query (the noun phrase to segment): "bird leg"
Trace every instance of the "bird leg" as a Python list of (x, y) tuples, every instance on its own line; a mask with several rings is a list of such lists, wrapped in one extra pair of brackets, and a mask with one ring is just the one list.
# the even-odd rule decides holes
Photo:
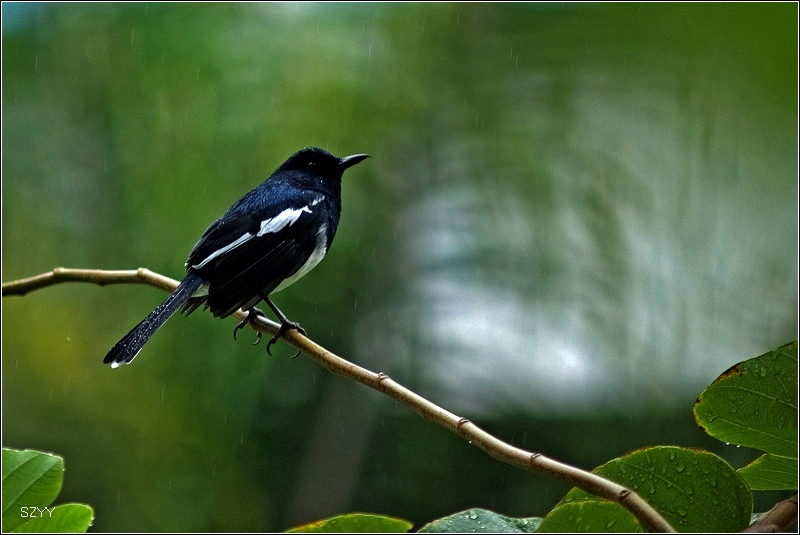
[[(276, 343), (279, 338), (288, 330), (293, 329), (298, 331), (305, 336), (306, 332), (298, 323), (290, 321), (277, 307), (268, 297), (264, 297), (265, 302), (269, 305), (280, 321), (280, 326), (276, 334), (271, 338), (266, 347), (267, 353), (272, 356), (270, 349), (272, 345)], [(292, 358), (297, 357), (300, 353), (299, 349), (296, 354)]]
[[(256, 317), (261, 316), (266, 316), (262, 311), (254, 307), (249, 310), (247, 316), (234, 328), (233, 335), (235, 341), (237, 331), (245, 327), (249, 323)], [(257, 331), (257, 338), (253, 345), (257, 345), (261, 341), (262, 335), (261, 331)]]

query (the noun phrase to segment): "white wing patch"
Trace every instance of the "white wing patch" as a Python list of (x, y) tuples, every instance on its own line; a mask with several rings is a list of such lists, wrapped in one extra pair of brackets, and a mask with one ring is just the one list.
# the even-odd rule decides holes
[(287, 209), (283, 211), (276, 216), (262, 221), (257, 236), (262, 236), (267, 233), (273, 233), (278, 232), (282, 229), (296, 222), (303, 212), (312, 213), (308, 206), (298, 209)]
[(199, 269), (201, 268), (210, 261), (219, 256), (229, 251), (251, 239), (255, 236), (250, 233), (246, 233), (233, 242), (217, 250), (212, 253), (201, 262), (190, 267), (195, 269)]
[[(256, 234), (246, 233), (236, 240), (212, 253), (199, 263), (190, 266), (195, 269), (200, 269), (212, 260), (239, 246), (255, 237), (260, 237), (268, 233), (275, 233), (296, 222), (303, 213), (311, 213), (309, 206), (297, 209), (286, 209), (274, 217), (263, 220), (260, 224), (260, 229)], [(325, 197), (320, 195), (311, 202), (310, 206), (317, 205)], [(307, 272), (310, 268), (307, 268), (303, 273)], [(314, 265), (320, 261), (318, 259)]]

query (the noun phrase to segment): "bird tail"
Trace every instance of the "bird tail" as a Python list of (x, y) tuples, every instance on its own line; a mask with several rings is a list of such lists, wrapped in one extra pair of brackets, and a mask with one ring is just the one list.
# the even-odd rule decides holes
[(177, 288), (153, 311), (117, 343), (108, 353), (104, 359), (104, 363), (111, 363), (112, 369), (131, 362), (149, 339), (200, 287), (203, 283), (202, 279), (197, 273), (189, 272)]

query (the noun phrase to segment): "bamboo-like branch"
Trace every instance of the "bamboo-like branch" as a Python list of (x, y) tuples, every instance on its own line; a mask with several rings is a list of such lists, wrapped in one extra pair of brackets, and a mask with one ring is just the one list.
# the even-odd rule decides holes
[[(511, 445), (490, 434), (467, 419), (454, 414), (399, 384), (384, 373), (375, 373), (354, 364), (330, 352), (295, 330), (289, 330), (283, 336), (284, 340), (324, 366), (331, 372), (353, 380), (385, 394), (414, 410), (423, 417), (436, 423), (468, 441), (501, 462), (558, 479), (590, 493), (618, 503), (625, 507), (637, 518), (644, 528), (651, 532), (675, 532), (674, 528), (645, 501), (632, 491), (619, 484), (578, 468), (551, 459), (539, 453), (530, 452)], [(25, 279), (2, 284), (2, 296), (20, 295), (62, 282), (87, 282), (100, 285), (128, 283), (148, 284), (171, 292), (178, 286), (178, 282), (143, 268), (130, 271), (112, 271), (85, 269), (56, 268), (51, 272)], [(278, 331), (278, 324), (259, 315), (250, 324), (255, 330), (272, 334)], [(246, 314), (239, 310), (235, 316), (242, 320)]]

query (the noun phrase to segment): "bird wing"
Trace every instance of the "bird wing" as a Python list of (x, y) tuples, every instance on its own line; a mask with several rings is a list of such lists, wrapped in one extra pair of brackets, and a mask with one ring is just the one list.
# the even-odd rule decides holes
[(324, 234), (327, 221), (327, 208), (324, 195), (314, 192), (296, 197), (290, 202), (286, 200), (271, 207), (262, 207), (257, 213), (251, 210), (231, 211), (210, 226), (192, 250), (187, 261), (187, 270), (197, 271), (207, 283), (208, 293), (200, 301), (196, 300), (187, 307), (190, 311), (204, 302), (215, 316), (226, 317), (240, 308), (249, 309), (274, 290), (283, 282), (297, 273), (315, 253), (320, 256), (319, 246), (327, 249), (327, 240)]

